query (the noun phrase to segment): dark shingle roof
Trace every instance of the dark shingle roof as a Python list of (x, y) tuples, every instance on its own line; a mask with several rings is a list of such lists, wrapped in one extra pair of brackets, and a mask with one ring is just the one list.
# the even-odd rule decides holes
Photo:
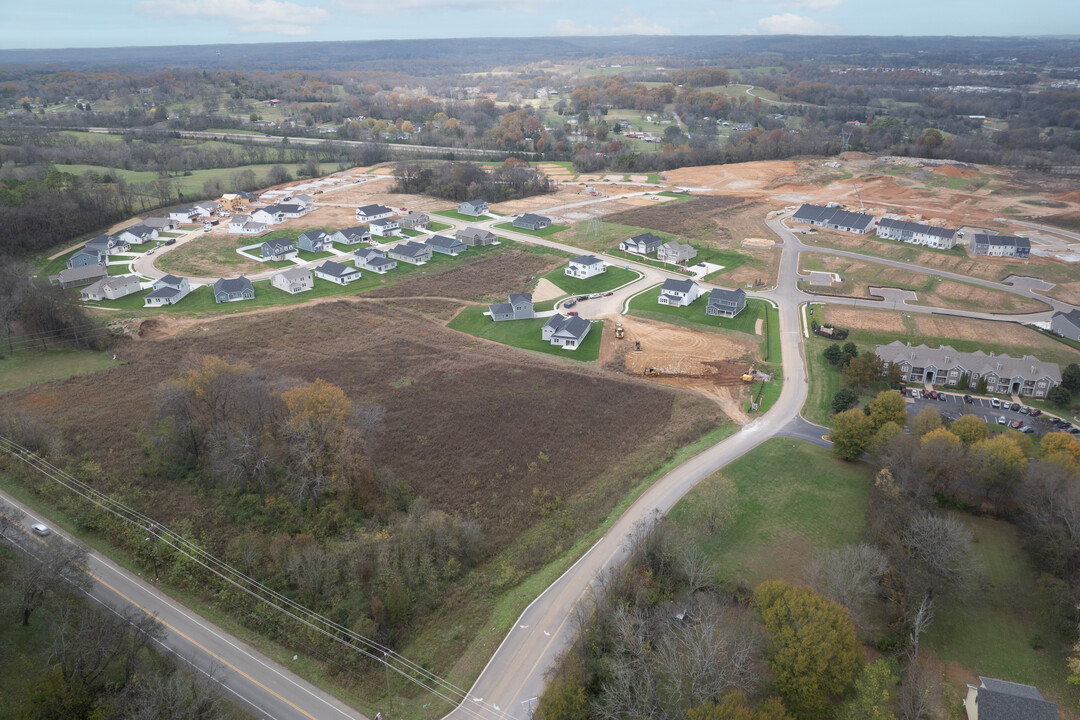
[(325, 261), (318, 269), (319, 272), (336, 277), (343, 277), (360, 272), (355, 268), (351, 267), (332, 261)]
[(1044, 699), (1036, 687), (988, 678), (980, 677), (981, 685), (977, 690), (978, 716), (980, 720), (1054, 720), (1058, 717), (1056, 705)]
[(225, 292), (230, 294), (241, 292), (246, 289), (253, 289), (251, 281), (245, 277), (239, 277), (237, 278), (219, 278), (214, 284), (213, 288), (216, 295), (219, 292)]
[(1013, 246), (1017, 248), (1030, 248), (1030, 240), (1027, 238), (1014, 236), (981, 234), (976, 234), (973, 239), (975, 244), (986, 244), (989, 246)]
[(365, 215), (377, 215), (391, 212), (390, 208), (376, 204), (364, 206), (358, 208), (358, 213)]
[(603, 264), (603, 260), (591, 255), (582, 255), (571, 260), (570, 262), (585, 265), (593, 265), (599, 263)]
[(457, 247), (463, 247), (465, 246), (463, 242), (455, 238), (441, 235), (434, 235), (426, 240), (426, 244), (440, 248), (451, 249)]
[(893, 228), (902, 231), (929, 235), (949, 239), (954, 239), (957, 231), (946, 228), (933, 226), (890, 218), (882, 218), (879, 222), (879, 227)]
[(873, 216), (863, 213), (852, 212), (839, 208), (831, 208), (809, 204), (803, 204), (792, 218), (806, 222), (830, 224), (860, 229), (866, 229), (873, 221)]
[(715, 304), (724, 304), (731, 303), (738, 304), (746, 294), (741, 288), (732, 290), (721, 288), (714, 288), (710, 293), (708, 301), (708, 305)]
[(672, 292), (689, 293), (695, 285), (694, 281), (690, 279), (685, 279), (681, 280), (668, 278), (664, 283), (662, 287), (662, 292)]

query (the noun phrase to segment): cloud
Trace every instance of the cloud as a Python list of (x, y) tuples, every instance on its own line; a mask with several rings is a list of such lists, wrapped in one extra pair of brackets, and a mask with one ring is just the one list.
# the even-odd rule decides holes
[(624, 21), (617, 25), (606, 25), (602, 27), (597, 27), (591, 24), (579, 24), (572, 20), (563, 19), (556, 22), (553, 27), (555, 34), (562, 36), (649, 35), (671, 35), (671, 29), (641, 16), (636, 16)]
[(843, 4), (846, 0), (736, 0), (741, 4), (765, 4), (773, 6), (779, 6), (798, 9), (817, 10), (830, 10), (835, 9)]
[(145, 0), (134, 4), (133, 9), (154, 16), (208, 19), (219, 19), (234, 23), (240, 32), (261, 33), (284, 35), (305, 35), (311, 33), (316, 26), (329, 19), (329, 14), (324, 8), (302, 5), (286, 0)]
[(536, 5), (551, 2), (555, 0), (531, 0), (528, 8), (508, 4), (505, 0), (394, 0), (390, 2), (383, 0), (337, 0), (335, 4), (343, 10), (368, 15), (390, 15), (405, 10), (423, 10), (444, 11), (448, 10), (465, 11), (473, 11), (480, 10), (493, 12), (497, 11), (524, 10), (535, 9)]
[(791, 13), (773, 15), (760, 19), (757, 24), (757, 29), (749, 31), (743, 30), (743, 34), (755, 34), (778, 35), (782, 34), (813, 35), (840, 34), (839, 26)]

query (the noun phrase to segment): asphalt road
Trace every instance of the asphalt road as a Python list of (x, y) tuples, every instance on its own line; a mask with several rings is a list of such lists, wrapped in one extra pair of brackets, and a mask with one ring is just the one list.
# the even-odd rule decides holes
[[(148, 614), (155, 614), (166, 629), (163, 649), (180, 657), (200, 672), (209, 674), (220, 683), (230, 697), (257, 717), (275, 720), (367, 720), (364, 716), (297, 676), (207, 620), (197, 615), (161, 592), (149, 582), (92, 551), (88, 556), (88, 571), (93, 579), (92, 597), (106, 607), (119, 610), (131, 605)], [(48, 520), (1, 491), (0, 500), (25, 512), (24, 528), (38, 521), (50, 526), (49, 542), (72, 542), (71, 538)], [(25, 532), (24, 542), (42, 542), (41, 538)]]

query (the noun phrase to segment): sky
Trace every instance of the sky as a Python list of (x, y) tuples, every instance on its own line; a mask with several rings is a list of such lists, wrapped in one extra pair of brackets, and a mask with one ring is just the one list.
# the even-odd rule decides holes
[(737, 35), (741, 34), (868, 35), (1080, 35), (1080, 3), (1075, 0), (1028, 0), (1021, 11), (1016, 3), (999, 0), (908, 0), (902, 3), (871, 0), (591, 0), (241, 0), (0, 0), (0, 49), (168, 45), (427, 38), (608, 35)]

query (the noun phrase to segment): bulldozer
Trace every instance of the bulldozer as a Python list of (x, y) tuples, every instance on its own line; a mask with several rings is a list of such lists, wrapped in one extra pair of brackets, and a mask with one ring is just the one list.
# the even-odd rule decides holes
[(647, 377), (661, 377), (661, 371), (654, 367), (649, 367), (643, 371), (643, 375)]
[(621, 323), (616, 323), (614, 333), (616, 339), (623, 339), (625, 336), (625, 331)]
[(755, 364), (752, 364), (747, 370), (741, 377), (742, 382), (753, 382), (755, 378), (754, 371), (755, 373)]

